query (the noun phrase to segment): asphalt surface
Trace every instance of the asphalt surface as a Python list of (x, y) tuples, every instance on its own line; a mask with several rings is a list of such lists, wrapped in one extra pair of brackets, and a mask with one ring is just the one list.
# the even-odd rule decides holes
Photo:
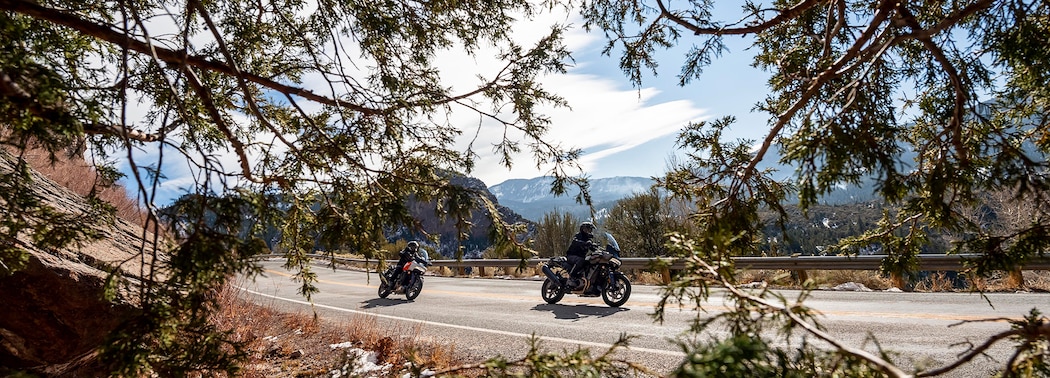
[[(671, 372), (684, 358), (679, 342), (688, 342), (696, 336), (684, 337), (692, 320), (708, 318), (727, 309), (722, 291), (715, 290), (704, 304), (701, 312), (690, 306), (667, 309), (663, 323), (656, 323), (652, 315), (660, 297), (657, 286), (634, 284), (630, 300), (622, 307), (610, 308), (599, 298), (568, 295), (557, 304), (547, 304), (540, 298), (541, 279), (460, 278), (427, 276), (422, 293), (413, 301), (407, 301), (402, 294), (392, 294), (385, 300), (377, 296), (379, 276), (358, 271), (340, 270), (315, 266), (321, 292), (313, 295), (312, 304), (298, 294), (299, 285), (278, 261), (264, 261), (265, 275), (239, 285), (258, 302), (291, 311), (314, 312), (333, 321), (348, 321), (367, 316), (391, 334), (434, 341), (453, 346), (456, 351), (481, 361), (492, 357), (521, 358), (529, 349), (529, 339), (535, 337), (546, 351), (572, 351), (582, 347), (596, 354), (604, 352), (623, 335), (633, 336), (630, 347), (616, 355), (663, 373)], [(878, 345), (890, 352), (898, 366), (935, 368), (953, 362), (967, 347), (958, 343), (968, 340), (978, 344), (993, 335), (1010, 329), (1005, 319), (1019, 319), (1035, 306), (1046, 312), (1050, 306), (1050, 295), (1037, 293), (976, 294), (964, 293), (926, 293), (815, 291), (804, 303), (820, 312), (819, 323), (833, 336), (846, 345), (875, 352)], [(983, 377), (1004, 365), (1011, 349), (1001, 344), (991, 350), (988, 357), (979, 357), (945, 377)], [(792, 301), (799, 292), (787, 290), (777, 292)], [(699, 337), (724, 336), (723, 329)]]

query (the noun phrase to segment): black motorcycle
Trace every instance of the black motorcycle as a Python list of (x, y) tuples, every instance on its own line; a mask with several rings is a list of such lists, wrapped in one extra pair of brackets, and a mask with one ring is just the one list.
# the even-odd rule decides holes
[(553, 304), (559, 302), (566, 293), (582, 294), (590, 289), (597, 288), (607, 306), (619, 307), (627, 301), (631, 292), (631, 283), (623, 273), (618, 270), (621, 265), (619, 246), (611, 234), (605, 233), (607, 243), (602, 251), (596, 246), (586, 255), (587, 267), (581, 278), (573, 278), (572, 267), (565, 256), (552, 257), (549, 261), (541, 264), (542, 270), (547, 277), (541, 288), (541, 296), (548, 303)]
[(385, 270), (380, 276), (381, 281), (378, 290), (378, 294), (380, 298), (385, 298), (394, 292), (403, 292), (407, 300), (412, 300), (418, 296), (422, 290), (424, 273), (431, 264), (427, 254), (424, 250), (420, 249), (410, 262), (406, 263), (399, 277), (396, 265), (392, 265)]

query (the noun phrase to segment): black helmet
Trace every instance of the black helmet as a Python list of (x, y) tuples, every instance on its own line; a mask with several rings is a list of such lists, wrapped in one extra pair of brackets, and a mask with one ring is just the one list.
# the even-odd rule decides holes
[(413, 251), (417, 251), (419, 247), (419, 243), (415, 241), (411, 241), (407, 243), (407, 248)]
[(583, 232), (587, 234), (592, 234), (595, 229), (595, 227), (593, 223), (589, 222), (583, 222), (580, 226), (580, 232)]

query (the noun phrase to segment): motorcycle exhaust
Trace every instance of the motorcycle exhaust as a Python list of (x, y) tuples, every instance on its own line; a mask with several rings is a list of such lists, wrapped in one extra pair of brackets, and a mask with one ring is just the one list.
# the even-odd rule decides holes
[(561, 284), (561, 280), (559, 276), (553, 273), (553, 271), (545, 264), (543, 264), (541, 269), (543, 272), (551, 281), (560, 285)]

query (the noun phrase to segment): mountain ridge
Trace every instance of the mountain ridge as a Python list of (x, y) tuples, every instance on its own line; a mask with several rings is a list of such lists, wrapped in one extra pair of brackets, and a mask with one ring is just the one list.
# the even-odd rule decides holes
[[(565, 194), (555, 195), (551, 192), (552, 176), (542, 176), (529, 179), (510, 179), (488, 188), (501, 205), (505, 206), (525, 218), (536, 222), (549, 212), (568, 212), (581, 219), (591, 219), (590, 208), (583, 204), (577, 203), (575, 198), (580, 192), (578, 188), (568, 188)], [(646, 192), (656, 182), (651, 178), (632, 176), (617, 176), (606, 178), (589, 179), (589, 192), (596, 211), (601, 212), (610, 208), (619, 200), (632, 195)]]

